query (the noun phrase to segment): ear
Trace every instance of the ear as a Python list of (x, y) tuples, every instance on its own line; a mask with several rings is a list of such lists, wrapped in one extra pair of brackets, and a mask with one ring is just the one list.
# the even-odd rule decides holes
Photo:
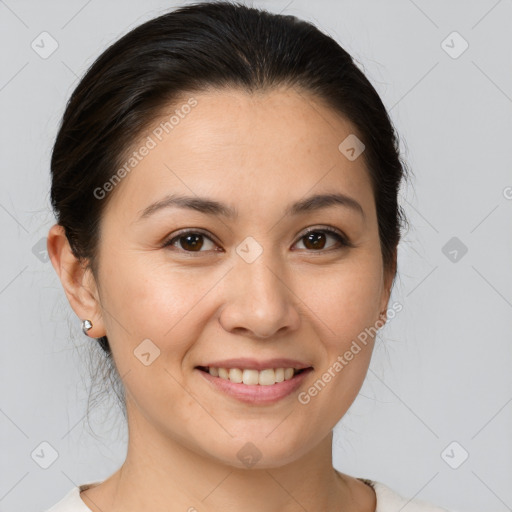
[(71, 307), (81, 320), (89, 319), (94, 326), (87, 332), (90, 337), (98, 338), (106, 334), (103, 322), (97, 286), (91, 271), (74, 256), (62, 225), (56, 224), (49, 231), (47, 239), (47, 250), (52, 264), (59, 277)]
[(385, 270), (384, 275), (382, 296), (381, 298), (380, 311), (384, 313), (380, 317), (384, 322), (387, 321), (387, 313), (388, 305), (391, 293), (391, 289), (397, 266), (397, 247), (395, 247), (393, 254), (393, 263), (391, 268)]

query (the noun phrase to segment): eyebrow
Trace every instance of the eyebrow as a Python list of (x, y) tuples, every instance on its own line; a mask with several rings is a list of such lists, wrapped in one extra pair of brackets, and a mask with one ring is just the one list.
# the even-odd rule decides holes
[[(221, 216), (227, 219), (236, 219), (238, 216), (238, 211), (234, 208), (212, 199), (195, 196), (183, 196), (171, 194), (145, 208), (138, 220), (148, 218), (156, 212), (168, 208), (178, 208), (194, 210), (208, 215)], [(330, 194), (320, 194), (314, 195), (296, 202), (289, 206), (285, 212), (285, 216), (296, 215), (314, 211), (334, 206), (342, 206), (358, 213), (365, 219), (365, 213), (360, 203), (353, 198), (344, 194), (336, 193)]]

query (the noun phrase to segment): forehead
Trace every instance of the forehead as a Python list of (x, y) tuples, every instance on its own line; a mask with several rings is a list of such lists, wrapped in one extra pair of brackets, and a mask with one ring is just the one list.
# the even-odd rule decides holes
[(161, 112), (161, 116), (141, 134), (125, 158), (134, 160), (127, 167), (129, 171), (117, 186), (109, 208), (122, 205), (126, 216), (137, 214), (151, 201), (167, 193), (178, 191), (187, 195), (214, 196), (221, 201), (238, 204), (237, 210), (243, 210), (244, 206), (261, 209), (266, 201), (270, 204), (280, 201), (294, 200), (311, 192), (327, 193), (336, 190), (356, 197), (369, 208), (373, 200), (369, 176), (362, 156), (350, 161), (338, 147), (348, 136), (354, 136), (356, 131), (350, 122), (306, 92), (288, 88), (282, 88), (270, 91), (251, 93), (232, 89), (212, 90), (186, 95)]

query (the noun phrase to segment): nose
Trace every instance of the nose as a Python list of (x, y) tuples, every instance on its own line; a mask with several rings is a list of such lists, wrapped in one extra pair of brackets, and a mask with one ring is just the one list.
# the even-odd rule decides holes
[(301, 317), (297, 305), (299, 301), (286, 281), (284, 269), (278, 267), (265, 250), (254, 262), (248, 263), (242, 259), (236, 261), (235, 266), (228, 275), (225, 283), (226, 297), (219, 319), (221, 326), (228, 332), (250, 336), (254, 338), (263, 339), (274, 337), (298, 329)]

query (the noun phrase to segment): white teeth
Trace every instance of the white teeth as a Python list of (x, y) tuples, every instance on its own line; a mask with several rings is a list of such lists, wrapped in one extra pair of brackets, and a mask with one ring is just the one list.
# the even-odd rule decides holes
[(243, 383), (249, 385), (257, 385), (259, 382), (258, 371), (256, 370), (248, 369), (244, 369), (243, 372)]
[[(275, 371), (272, 369), (266, 369), (261, 371), (260, 370), (258, 377), (258, 381), (259, 385), (271, 385), (275, 384)], [(292, 377), (293, 375), (293, 368), (292, 370)]]
[(229, 379), (231, 382), (238, 383), (242, 383), (243, 378), (243, 375), (241, 370), (237, 368), (234, 368), (229, 370)]
[(232, 369), (209, 367), (208, 370), (209, 374), (213, 376), (228, 380), (235, 383), (242, 383), (248, 385), (272, 385), (293, 378), (295, 372), (295, 368), (287, 368), (265, 369), (261, 371), (253, 369), (248, 369), (230, 368)]

